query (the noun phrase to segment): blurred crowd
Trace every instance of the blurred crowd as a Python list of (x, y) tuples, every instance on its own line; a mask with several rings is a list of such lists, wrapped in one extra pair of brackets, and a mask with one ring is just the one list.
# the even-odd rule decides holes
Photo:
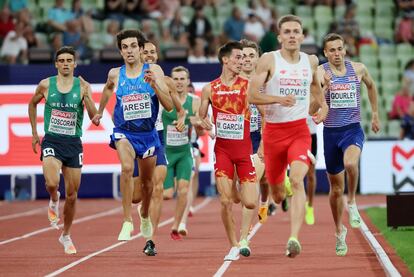
[[(281, 13), (279, 9), (286, 0), (174, 0), (25, 0), (0, 0), (0, 26), (1, 62), (10, 64), (31, 62), (28, 54), (31, 49), (49, 49), (53, 51), (63, 45), (72, 45), (78, 50), (80, 61), (88, 62), (100, 59), (99, 51), (103, 49), (116, 49), (115, 35), (122, 28), (139, 28), (147, 35), (148, 39), (157, 45), (161, 59), (168, 59), (174, 51), (168, 51), (175, 48), (183, 49), (189, 63), (218, 63), (216, 53), (218, 46), (229, 40), (238, 40), (245, 38), (258, 42), (264, 52), (278, 48), (277, 33), (277, 21)], [(373, 37), (363, 37), (356, 15), (357, 4), (349, 0), (290, 0), (300, 7), (307, 6), (327, 6), (333, 10), (343, 6), (344, 16), (331, 22), (325, 33), (334, 32), (342, 34), (346, 40), (348, 55), (352, 57), (358, 56), (358, 48), (361, 43), (371, 43)], [(395, 15), (395, 42), (414, 42), (413, 27), (414, 1), (397, 0)], [(322, 38), (305, 27), (305, 43), (319, 45)], [(46, 8), (41, 8), (48, 2), (53, 3)]]

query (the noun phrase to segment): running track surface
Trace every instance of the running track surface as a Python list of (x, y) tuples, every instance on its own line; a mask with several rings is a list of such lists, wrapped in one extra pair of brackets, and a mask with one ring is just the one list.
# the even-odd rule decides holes
[[(195, 204), (204, 204), (188, 222), (189, 236), (180, 241), (172, 241), (169, 236), (171, 221), (165, 221), (172, 217), (175, 201), (164, 201), (162, 217), (160, 223), (164, 222), (155, 239), (158, 255), (154, 257), (147, 257), (141, 252), (145, 242), (139, 235), (138, 213), (134, 210), (135, 233), (137, 238), (125, 243), (118, 243), (117, 236), (122, 224), (121, 203), (115, 200), (99, 200), (79, 199), (77, 209), (76, 222), (72, 229), (72, 238), (79, 253), (71, 256), (64, 254), (63, 248), (57, 241), (60, 231), (49, 228), (46, 212), (47, 201), (13, 202), (14, 203), (0, 202), (0, 276), (7, 276), (137, 276), (214, 276), (223, 265), (223, 258), (230, 249), (220, 217), (220, 203), (215, 197), (209, 201), (199, 197)], [(366, 276), (386, 276), (375, 254), (359, 229), (352, 229), (347, 222), (349, 216), (345, 213), (346, 225), (348, 229), (347, 241), (349, 250), (346, 257), (336, 257), (335, 252), (334, 227), (327, 196), (316, 196), (315, 205), (316, 224), (312, 226), (303, 225), (300, 238), (303, 253), (294, 259), (285, 258), (284, 253), (290, 227), (288, 214), (278, 209), (275, 216), (269, 217), (268, 221), (258, 229), (251, 241), (252, 256), (227, 264), (223, 271), (225, 276), (353, 276), (360, 274)], [(366, 215), (362, 212), (363, 219), (382, 246), (402, 276), (412, 276), (407, 268), (370, 222)], [(385, 196), (357, 196), (358, 205), (385, 204)], [(240, 225), (240, 205), (233, 205), (237, 229)], [(63, 208), (61, 200), (61, 213)]]

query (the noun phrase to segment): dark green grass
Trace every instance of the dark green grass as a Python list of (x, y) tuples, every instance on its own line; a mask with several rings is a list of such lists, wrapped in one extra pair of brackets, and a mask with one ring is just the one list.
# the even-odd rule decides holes
[[(366, 210), (366, 211), (372, 223), (378, 228), (381, 233), (386, 239), (393, 247), (396, 251), (396, 252), (403, 260), (407, 265), (412, 273), (414, 274), (414, 227), (400, 227), (396, 229), (393, 229), (387, 226), (387, 219), (386, 208), (370, 208)], [(412, 215), (406, 215), (409, 216), (414, 216)]]

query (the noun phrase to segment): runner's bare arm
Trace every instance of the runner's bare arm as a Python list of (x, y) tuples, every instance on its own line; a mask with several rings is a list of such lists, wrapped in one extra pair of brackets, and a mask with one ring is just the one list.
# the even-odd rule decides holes
[(182, 105), (178, 97), (178, 93), (177, 93), (175, 85), (171, 77), (165, 76), (165, 81), (169, 89), (171, 100), (171, 111), (175, 106), (175, 108), (177, 112), (177, 120), (175, 126), (177, 130), (177, 131), (182, 132), (180, 131), (184, 130), (185, 124), (186, 112), (182, 107)]
[(99, 108), (97, 112), (93, 118), (92, 121), (95, 125), (99, 125), (104, 110), (108, 102), (114, 91), (116, 83), (119, 77), (120, 68), (113, 68), (109, 71), (107, 80), (103, 89), (103, 91), (101, 96)]
[(79, 77), (81, 84), (82, 96), (86, 109), (88, 113), (89, 118), (92, 120), (95, 115), (97, 114), (97, 110), (95, 104), (92, 99), (92, 93), (90, 84), (80, 76)]
[(199, 115), (199, 111), (201, 104), (201, 99), (197, 96), (196, 95), (193, 99), (193, 110), (195, 115), (191, 117), (190, 118), (192, 124), (195, 128), (197, 135), (200, 136), (204, 135), (206, 129), (207, 130), (211, 130), (212, 126), (211, 122), (207, 121), (201, 120)]
[(201, 105), (200, 103), (199, 113), (200, 119), (204, 120), (205, 119), (207, 118), (208, 108), (210, 103), (211, 95), (211, 85), (210, 83), (206, 85), (202, 88)]
[(329, 109), (326, 103), (325, 96), (325, 95), (321, 86), (321, 83), (319, 79), (317, 67), (319, 62), (317, 57), (314, 55), (309, 56), (309, 57), (312, 69), (312, 81), (310, 89), (311, 89), (311, 93), (313, 96), (314, 100), (320, 108), (316, 115), (315, 121), (317, 124), (325, 120), (326, 117)]
[(368, 70), (364, 64), (360, 63), (355, 63), (354, 65), (357, 69), (357, 73), (359, 70), (362, 74), (362, 79), (361, 79), (365, 84), (367, 88), (368, 92), (368, 96), (371, 107), (372, 116), (371, 121), (371, 128), (375, 133), (379, 131), (380, 129), (380, 122), (378, 114), (378, 101), (377, 96), (378, 94), (376, 86)]
[[(144, 80), (149, 83), (154, 90), (161, 104), (165, 109), (167, 112), (171, 111), (173, 107), (172, 104), (173, 104), (171, 99), (170, 92), (170, 88), (167, 84), (164, 77), (165, 77), (164, 73), (160, 66), (156, 64), (150, 64), (150, 68), (145, 73)], [(172, 87), (173, 90), (175, 90), (175, 87)]]
[(32, 130), (32, 148), (35, 154), (36, 152), (37, 154), (36, 145), (39, 144), (40, 146), (40, 140), (37, 131), (37, 105), (42, 99), (43, 98), (47, 99), (47, 92), (49, 85), (49, 78), (41, 80), (36, 88), (35, 93), (29, 103), (28, 108), (28, 112), (31, 126)]
[(283, 97), (267, 95), (260, 92), (260, 88), (265, 85), (266, 80), (268, 76), (271, 72), (271, 66), (274, 61), (273, 54), (269, 53), (265, 53), (259, 60), (257, 65), (256, 70), (251, 79), (249, 83), (248, 92), (248, 99), (249, 103), (256, 104), (269, 104), (278, 103), (284, 106), (293, 106), (295, 103), (295, 98), (291, 95)]

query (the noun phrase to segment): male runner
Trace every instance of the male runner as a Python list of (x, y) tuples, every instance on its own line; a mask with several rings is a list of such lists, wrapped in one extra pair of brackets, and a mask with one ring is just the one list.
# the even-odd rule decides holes
[(32, 130), (32, 146), (34, 153), (37, 153), (36, 146), (40, 141), (37, 131), (37, 105), (43, 98), (45, 99), (44, 120), (44, 129), (45, 135), (41, 144), (41, 157), (46, 188), (50, 196), (48, 211), (48, 218), (52, 226), (58, 229), (59, 215), (59, 202), (60, 194), (59, 190), (60, 172), (61, 170), (65, 183), (64, 227), (59, 242), (63, 245), (65, 254), (76, 254), (77, 251), (70, 237), (70, 232), (75, 213), (77, 195), (81, 180), (81, 170), (83, 163), (83, 151), (81, 139), (82, 133), (82, 125), (85, 106), (91, 120), (97, 111), (91, 97), (91, 89), (89, 84), (80, 77), (74, 77), (74, 70), (77, 66), (75, 58), (77, 52), (71, 47), (65, 46), (56, 51), (55, 64), (58, 75), (41, 80), (30, 102), (28, 109)]
[(130, 240), (133, 227), (131, 212), (131, 206), (133, 190), (132, 178), (134, 166), (134, 159), (138, 159), (139, 168), (142, 185), (141, 230), (143, 237), (147, 239), (144, 251), (146, 255), (152, 256), (156, 254), (155, 245), (152, 240), (153, 228), (149, 215), (149, 208), (153, 187), (153, 174), (156, 164), (156, 150), (161, 145), (155, 127), (155, 123), (158, 112), (159, 100), (164, 107), (171, 101), (168, 88), (164, 80), (164, 74), (159, 65), (142, 63), (141, 58), (141, 53), (145, 40), (143, 34), (137, 30), (123, 30), (117, 34), (117, 44), (125, 63), (122, 67), (112, 68), (108, 74), (108, 78), (103, 91), (98, 112), (94, 119), (95, 124), (99, 124), (102, 113), (111, 96), (116, 88), (116, 104), (114, 112), (115, 127), (111, 139), (111, 146), (116, 148), (121, 164), (121, 174), (120, 183), (124, 216), (124, 222), (117, 240)]
[(248, 80), (239, 75), (243, 62), (242, 45), (238, 42), (228, 42), (220, 48), (218, 56), (223, 68), (220, 77), (203, 87), (200, 111), (200, 118), (208, 120), (207, 113), (210, 102), (212, 106), (214, 122), (216, 127), (216, 141), (214, 149), (215, 159), (215, 175), (217, 188), (220, 196), (222, 220), (231, 246), (230, 252), (225, 256), (224, 260), (239, 260), (239, 253), (245, 256), (251, 255), (247, 236), (252, 218), (252, 213), (247, 213), (242, 219), (242, 231), (239, 242), (237, 241), (232, 210), (232, 181), (235, 169), (241, 185), (241, 202), (244, 207), (250, 210), (255, 209), (258, 196), (255, 168), (251, 159), (252, 151), (252, 145), (250, 137), (250, 116), (249, 105), (247, 101), (247, 92)]
[[(278, 23), (279, 30), (278, 39), (281, 45), (281, 50), (266, 53), (260, 58), (249, 88), (249, 102), (255, 104), (272, 104), (265, 106), (265, 125), (263, 133), (264, 152), (267, 178), (272, 190), (273, 197), (276, 203), (281, 203), (286, 196), (284, 181), (287, 165), (291, 166), (289, 177), (293, 192), (291, 210), (291, 231), (286, 250), (286, 256), (293, 258), (301, 252), (301, 246), (298, 240), (299, 233), (305, 214), (305, 203), (306, 199), (303, 180), (308, 170), (310, 160), (308, 155), (311, 145), (311, 137), (305, 120), (309, 110), (310, 92), (321, 107), (316, 117), (317, 123), (325, 119), (328, 108), (325, 102), (316, 73), (318, 59), (315, 55), (310, 56), (300, 51), (300, 46), (304, 39), (301, 19), (293, 15), (282, 16)], [(259, 88), (266, 85), (265, 93), (260, 93)]]
[(377, 90), (373, 80), (364, 64), (345, 60), (346, 51), (344, 45), (344, 40), (339, 34), (331, 33), (324, 38), (323, 44), (324, 54), (327, 58), (328, 62), (318, 67), (318, 74), (323, 86), (327, 91), (325, 97), (329, 107), (328, 115), (324, 123), (324, 154), (330, 185), (330, 203), (336, 229), (336, 255), (345, 256), (347, 252), (346, 238), (347, 230), (342, 223), (343, 204), (343, 196), (345, 181), (345, 171), (347, 175), (349, 222), (353, 228), (360, 228), (361, 220), (355, 200), (358, 180), (358, 168), (359, 160), (364, 141), (364, 134), (360, 124), (360, 92), (361, 80), (366, 85), (372, 112), (371, 127), (374, 132), (378, 132), (380, 128), (377, 103)]

